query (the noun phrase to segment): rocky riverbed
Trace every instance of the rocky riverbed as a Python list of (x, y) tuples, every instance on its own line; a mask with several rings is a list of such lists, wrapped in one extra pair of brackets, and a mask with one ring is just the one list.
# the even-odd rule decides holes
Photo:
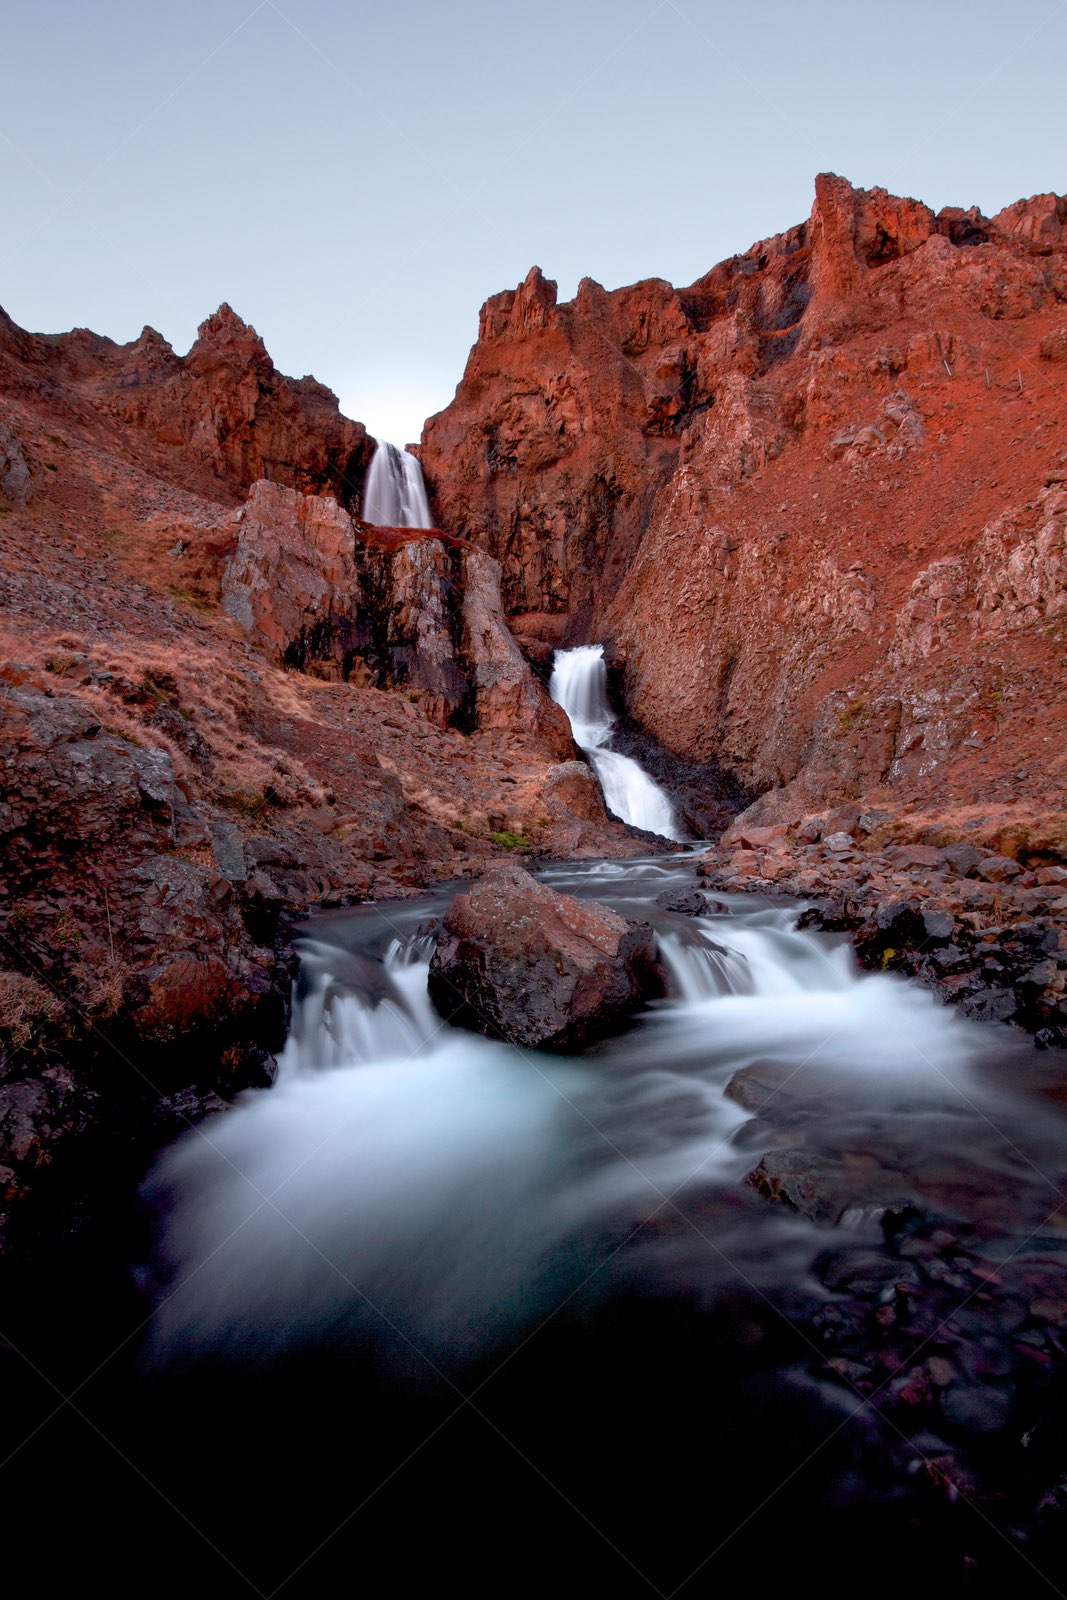
[(849, 934), (863, 966), (913, 977), (971, 1017), (1008, 1022), (1031, 1033), (1038, 1047), (1061, 1046), (1067, 1041), (1067, 845), (1057, 824), (1030, 818), (963, 816), (956, 825), (851, 804), (809, 817), (794, 825), (734, 825), (702, 860), (702, 880), (710, 889), (770, 891), (807, 900), (803, 925)]

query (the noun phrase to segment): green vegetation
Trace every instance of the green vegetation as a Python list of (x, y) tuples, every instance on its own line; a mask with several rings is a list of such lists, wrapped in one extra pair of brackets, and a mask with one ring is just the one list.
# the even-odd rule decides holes
[(861, 697), (856, 697), (837, 711), (837, 725), (840, 732), (847, 733), (863, 719), (867, 709), (867, 701)]
[(51, 938), (52, 945), (64, 948), (70, 948), (77, 947), (81, 942), (81, 927), (75, 915), (69, 910), (64, 910), (55, 920), (52, 925)]
[(489, 834), (490, 840), (497, 846), (510, 850), (527, 850), (531, 848), (530, 841), (516, 834), (506, 831), (494, 831)]

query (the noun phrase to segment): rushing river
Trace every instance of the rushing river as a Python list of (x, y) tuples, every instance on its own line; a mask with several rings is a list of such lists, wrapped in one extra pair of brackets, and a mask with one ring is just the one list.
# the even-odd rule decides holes
[(1047, 1092), (1061, 1066), (1006, 1028), (968, 1023), (898, 978), (857, 973), (847, 946), (795, 928), (797, 907), (719, 895), (698, 918), (656, 904), (695, 882), (690, 856), (544, 869), (547, 882), (654, 921), (672, 989), (625, 1033), (580, 1058), (551, 1057), (456, 1030), (430, 1008), (425, 987), (434, 927), (450, 895), (321, 916), (307, 929), (292, 1029), (274, 1089), (246, 1093), (232, 1112), (198, 1127), (162, 1156), (144, 1189), (154, 1237), (140, 1272), (149, 1308), (108, 1414), (155, 1537), (173, 1542), (151, 1592), (211, 1584), (213, 1592), (321, 1595), (351, 1585), (402, 1595), (448, 1586), (479, 1597), (525, 1592), (687, 1595), (808, 1580), (875, 1593), (1037, 1593), (1060, 1559), (1011, 1463), (1037, 1440), (1050, 1481), (1056, 1470), (1041, 1419), (1063, 1420), (1055, 1326), (1067, 1304), (1063, 1116)]

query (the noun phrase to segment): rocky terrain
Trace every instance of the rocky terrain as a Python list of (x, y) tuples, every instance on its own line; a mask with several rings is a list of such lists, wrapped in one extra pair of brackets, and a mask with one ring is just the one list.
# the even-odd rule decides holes
[(317, 383), (279, 376), (254, 332), (224, 306), (182, 360), (151, 329), (126, 348), (84, 332), (40, 338), (0, 322), (0, 718), (3, 770), (0, 798), (0, 1167), (9, 1205), (45, 1176), (65, 1135), (158, 1124), (159, 1136), (242, 1085), (263, 1081), (284, 1031), (292, 969), (291, 928), (311, 908), (414, 891), (510, 852), (633, 853), (650, 845), (607, 817), (595, 782), (572, 743), (568, 723), (519, 651), (502, 616), (496, 560), (454, 535), (371, 528), (356, 519), (369, 443)]
[(428, 422), (421, 450), (438, 529), (373, 529), (359, 518), (372, 441), (318, 382), (280, 375), (255, 331), (223, 305), (182, 358), (151, 328), (126, 347), (90, 333), (26, 334), (0, 312), (0, 688), (4, 773), (0, 804), (0, 1109), (6, 1194), (17, 1203), (49, 1166), (63, 1134), (158, 1118), (165, 1127), (266, 1074), (285, 1023), (294, 923), (311, 908), (412, 893), (434, 880), (471, 875), (510, 851), (561, 856), (637, 853), (651, 844), (612, 820), (544, 685), (553, 646), (603, 640), (621, 718), (619, 742), (673, 789), (692, 830), (713, 836), (742, 805), (749, 809), (705, 865), (710, 889), (760, 886), (818, 901), (824, 926), (853, 931), (864, 959), (910, 972), (982, 1015), (1015, 1021), (1053, 1045), (1064, 1039), (1065, 893), (1063, 634), (1067, 613), (1067, 201), (1040, 195), (997, 214), (929, 207), (821, 175), (810, 218), (677, 290), (657, 279), (611, 292), (586, 279), (568, 305), (539, 270), (488, 303), (454, 404)]
[(516, 635), (533, 646), (605, 640), (631, 716), (670, 750), (691, 759), (717, 758), (762, 799), (761, 820), (798, 822), (814, 808), (856, 798), (878, 805), (1016, 804), (1040, 817), (1061, 806), (1065, 734), (1061, 668), (1066, 596), (1067, 201), (1051, 194), (1016, 203), (992, 219), (951, 208), (941, 212), (823, 174), (809, 220), (718, 266), (684, 290), (655, 279), (610, 293), (588, 279), (566, 305), (536, 268), (517, 290), (490, 299), (455, 402), (427, 424), (422, 453), (441, 524), (487, 549), (502, 562), (504, 603)]

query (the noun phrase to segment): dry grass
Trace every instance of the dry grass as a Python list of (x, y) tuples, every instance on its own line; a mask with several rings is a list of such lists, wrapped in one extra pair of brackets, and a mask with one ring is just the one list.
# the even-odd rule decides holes
[[(227, 658), (223, 649), (191, 643), (181, 648), (133, 640), (125, 641), (79, 636), (68, 631), (38, 639), (0, 629), (0, 676), (11, 682), (25, 683), (46, 693), (67, 695), (86, 705), (104, 730), (142, 748), (162, 749), (170, 756), (180, 786), (241, 814), (257, 817), (268, 803), (279, 807), (322, 806), (327, 794), (298, 760), (260, 742), (250, 730), (257, 711), (277, 699), (286, 716), (309, 716), (308, 705), (293, 694), (283, 674), (258, 666), (253, 674)], [(154, 718), (161, 706), (180, 714), (200, 738), (208, 754), (198, 763)]]
[(52, 1054), (60, 1041), (70, 1037), (72, 1030), (69, 1009), (58, 997), (33, 978), (18, 972), (0, 969), (0, 1054), (9, 1064), (12, 1058), (21, 1057), (31, 1060)]

